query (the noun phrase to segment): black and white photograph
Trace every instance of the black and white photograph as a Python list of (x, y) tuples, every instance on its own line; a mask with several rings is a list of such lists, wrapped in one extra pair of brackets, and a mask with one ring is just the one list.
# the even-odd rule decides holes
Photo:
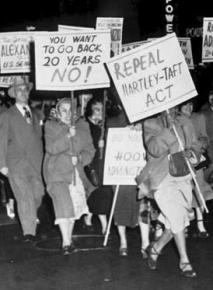
[(41, 0), (34, 1), (19, 0), (1, 2), (0, 34), (0, 290), (9, 290), (211, 290), (213, 282), (213, 4), (210, 0), (197, 1), (187, 0)]

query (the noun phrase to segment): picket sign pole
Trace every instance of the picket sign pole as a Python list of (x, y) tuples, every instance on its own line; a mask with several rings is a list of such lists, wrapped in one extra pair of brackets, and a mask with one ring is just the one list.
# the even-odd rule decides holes
[[(76, 114), (75, 110), (75, 106), (74, 103), (75, 105), (74, 95), (74, 91), (72, 91), (70, 92), (71, 104), (71, 122), (70, 126), (73, 127), (75, 127), (75, 114)], [(73, 164), (73, 184), (76, 185), (76, 165)], [(71, 137), (70, 139), (71, 141), (73, 153), (74, 156), (75, 154), (74, 147), (73, 138)]]
[[(184, 158), (186, 162), (188, 167), (193, 180), (195, 184), (196, 189), (197, 187), (197, 192), (204, 208), (207, 214), (209, 211), (207, 207), (201, 191), (198, 183), (196, 178), (196, 174), (195, 174), (193, 169), (188, 159), (184, 156)], [(181, 151), (184, 151), (184, 147), (179, 135), (177, 131), (174, 123), (173, 122), (172, 128), (174, 132), (180, 146)], [(169, 115), (169, 110), (167, 110), (167, 114)], [(195, 193), (196, 195), (196, 192)]]
[(115, 194), (114, 194), (112, 206), (109, 219), (106, 232), (105, 234), (104, 243), (103, 241), (103, 246), (106, 246), (107, 244), (110, 230), (113, 216), (114, 212), (117, 199), (119, 189), (120, 185), (116, 185)]
[[(104, 91), (103, 102), (102, 120), (101, 131), (101, 135), (99, 141), (100, 141), (104, 140), (105, 126), (106, 110), (107, 93), (107, 92), (106, 88)], [(100, 152), (100, 156), (99, 157), (101, 161), (103, 158), (104, 148), (103, 146), (99, 148)]]

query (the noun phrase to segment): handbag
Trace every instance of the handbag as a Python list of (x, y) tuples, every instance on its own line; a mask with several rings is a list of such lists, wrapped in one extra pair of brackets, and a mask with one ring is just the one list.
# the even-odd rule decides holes
[(182, 151), (180, 151), (169, 155), (169, 172), (171, 176), (176, 177), (182, 177), (187, 175), (191, 172), (190, 171), (188, 167), (187, 163), (185, 159), (184, 152)]
[(86, 166), (85, 165), (84, 170), (86, 175), (89, 180), (92, 184), (92, 185), (97, 186), (99, 185), (99, 180), (98, 175), (93, 165), (94, 164), (90, 164)]

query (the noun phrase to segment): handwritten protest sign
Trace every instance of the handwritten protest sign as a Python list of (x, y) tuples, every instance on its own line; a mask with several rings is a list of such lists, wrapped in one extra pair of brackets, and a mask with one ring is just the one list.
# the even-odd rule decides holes
[(203, 34), (202, 51), (202, 62), (212, 62), (213, 60), (213, 18), (204, 18), (203, 21)]
[(176, 35), (173, 33), (164, 37), (156, 39), (149, 43), (143, 45), (138, 48), (134, 49), (113, 58), (107, 62), (107, 66), (111, 75), (130, 122), (134, 122), (147, 117), (168, 109), (197, 95), (196, 90), (189, 71), (182, 52)]
[(98, 17), (96, 20), (96, 29), (110, 29), (111, 33), (111, 49), (115, 56), (121, 53), (122, 41), (123, 19), (124, 18), (118, 18), (102, 17)]
[(148, 43), (149, 42), (148, 40), (144, 40), (144, 41), (133, 42), (133, 43), (122, 44), (122, 53), (123, 53), (130, 50), (138, 47), (144, 44), (144, 43)]
[(68, 90), (77, 90), (95, 88), (109, 87), (109, 78), (104, 67), (103, 63), (109, 59), (110, 55), (110, 30), (105, 31), (75, 31), (68, 33), (52, 32), (35, 36), (35, 57), (36, 79), (36, 88), (39, 90), (59, 90), (63, 91)]
[(0, 33), (0, 63), (1, 73), (5, 74), (30, 72), (30, 42), (32, 39), (32, 33), (30, 32), (11, 32), (7, 33)]
[(10, 87), (10, 86), (14, 81), (14, 79), (18, 76), (16, 75), (4, 75), (6, 76), (1, 76), (0, 79), (0, 87), (2, 87), (6, 88)]
[(189, 38), (184, 37), (182, 38), (179, 37), (178, 40), (184, 56), (189, 69), (194, 69), (194, 65), (192, 53), (191, 43), (191, 39)]
[[(194, 64), (192, 55), (191, 40), (189, 37), (178, 37), (178, 39), (182, 52), (184, 56), (189, 69), (194, 69)], [(154, 40), (158, 38), (148, 38), (149, 41), (153, 41)]]
[(140, 170), (144, 167), (146, 163), (145, 158), (145, 151), (142, 140), (142, 131), (137, 131), (128, 127), (123, 128), (110, 128), (108, 129), (106, 149), (104, 169), (104, 175), (103, 184), (108, 185), (132, 185), (136, 184), (135, 177), (139, 174)]
[(59, 25), (58, 26), (58, 31), (63, 32), (74, 31), (79, 30), (83, 30), (87, 31), (90, 30), (94, 30), (94, 28), (85, 27), (77, 26), (60, 25)]

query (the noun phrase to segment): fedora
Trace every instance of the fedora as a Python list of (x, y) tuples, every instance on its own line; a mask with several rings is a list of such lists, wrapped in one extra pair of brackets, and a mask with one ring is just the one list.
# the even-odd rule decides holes
[(16, 91), (15, 89), (20, 86), (24, 86), (28, 87), (28, 90), (31, 91), (33, 87), (33, 83), (31, 82), (29, 82), (29, 76), (25, 75), (21, 76), (16, 76), (13, 81), (13, 82), (9, 88), (8, 91), (8, 95), (12, 98), (16, 98)]

